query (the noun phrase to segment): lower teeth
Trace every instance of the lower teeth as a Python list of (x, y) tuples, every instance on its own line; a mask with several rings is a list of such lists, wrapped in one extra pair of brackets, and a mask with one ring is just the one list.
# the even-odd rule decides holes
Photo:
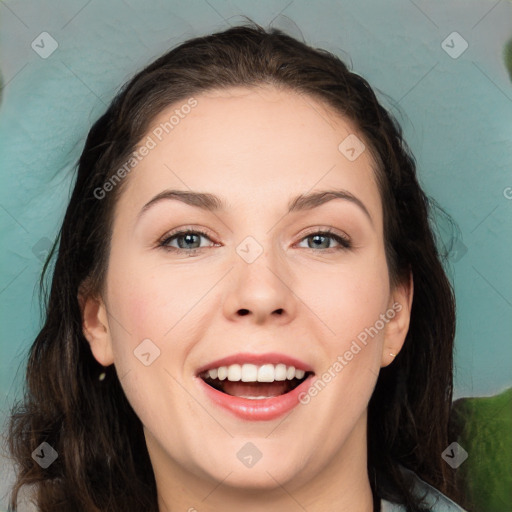
[(248, 396), (240, 395), (239, 397), (241, 398), (257, 400), (258, 399), (266, 399), (271, 397), (265, 396)]
[[(280, 396), (288, 393), (294, 389), (304, 381), (308, 377), (308, 373), (304, 378), (300, 379), (295, 378), (289, 381), (287, 381), (287, 385), (284, 392), (276, 394), (273, 394), (253, 396), (245, 394), (232, 395), (231, 393), (227, 393), (224, 389), (224, 381), (220, 381), (219, 379), (212, 379), (208, 377), (203, 379), (207, 384), (211, 386), (215, 389), (229, 395), (247, 399), (251, 399), (255, 400), (272, 398), (276, 396)], [(258, 385), (258, 383), (251, 382), (246, 384), (253, 385)], [(259, 383), (263, 386), (267, 385), (267, 383)]]

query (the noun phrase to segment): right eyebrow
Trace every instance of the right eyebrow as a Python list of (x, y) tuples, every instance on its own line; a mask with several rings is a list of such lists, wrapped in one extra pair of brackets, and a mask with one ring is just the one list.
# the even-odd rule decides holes
[(151, 207), (157, 203), (166, 200), (177, 200), (187, 204), (193, 206), (209, 211), (225, 210), (225, 206), (221, 199), (213, 194), (205, 193), (192, 192), (180, 190), (165, 190), (155, 196), (143, 206), (138, 215), (139, 218)]

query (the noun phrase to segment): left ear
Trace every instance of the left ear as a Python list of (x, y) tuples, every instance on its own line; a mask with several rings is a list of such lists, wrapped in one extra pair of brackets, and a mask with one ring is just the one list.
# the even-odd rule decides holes
[(381, 368), (391, 364), (402, 348), (409, 328), (414, 289), (413, 276), (410, 271), (409, 278), (398, 284), (392, 294), (391, 297), (388, 311), (396, 312), (386, 325), (381, 363)]

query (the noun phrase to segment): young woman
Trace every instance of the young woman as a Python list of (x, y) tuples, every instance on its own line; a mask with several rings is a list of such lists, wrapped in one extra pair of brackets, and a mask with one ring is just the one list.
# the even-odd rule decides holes
[(414, 162), (396, 122), (379, 103), (367, 82), (329, 52), (312, 48), (280, 32), (250, 25), (187, 41), (149, 65), (127, 84), (91, 130), (80, 158), (77, 178), (59, 237), (45, 323), (30, 351), (25, 400), (12, 412), (10, 447), (20, 469), (10, 505), (14, 511), (20, 489), (30, 483), (39, 511), (310, 511), (458, 511), (451, 469), (440, 456), (450, 442), (447, 434), (452, 392), (452, 355), (455, 321), (454, 295), (442, 267), (429, 221), (430, 203), (417, 182)]

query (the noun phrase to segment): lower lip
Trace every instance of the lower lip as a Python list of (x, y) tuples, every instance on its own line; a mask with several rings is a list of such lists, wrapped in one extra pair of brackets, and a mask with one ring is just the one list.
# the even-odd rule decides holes
[(307, 379), (294, 389), (286, 394), (281, 395), (264, 399), (248, 399), (229, 395), (217, 390), (206, 383), (199, 376), (197, 378), (204, 391), (215, 404), (230, 412), (239, 418), (251, 421), (266, 421), (275, 419), (287, 413), (299, 404), (299, 395), (303, 392), (307, 391), (311, 383), (312, 374)]

